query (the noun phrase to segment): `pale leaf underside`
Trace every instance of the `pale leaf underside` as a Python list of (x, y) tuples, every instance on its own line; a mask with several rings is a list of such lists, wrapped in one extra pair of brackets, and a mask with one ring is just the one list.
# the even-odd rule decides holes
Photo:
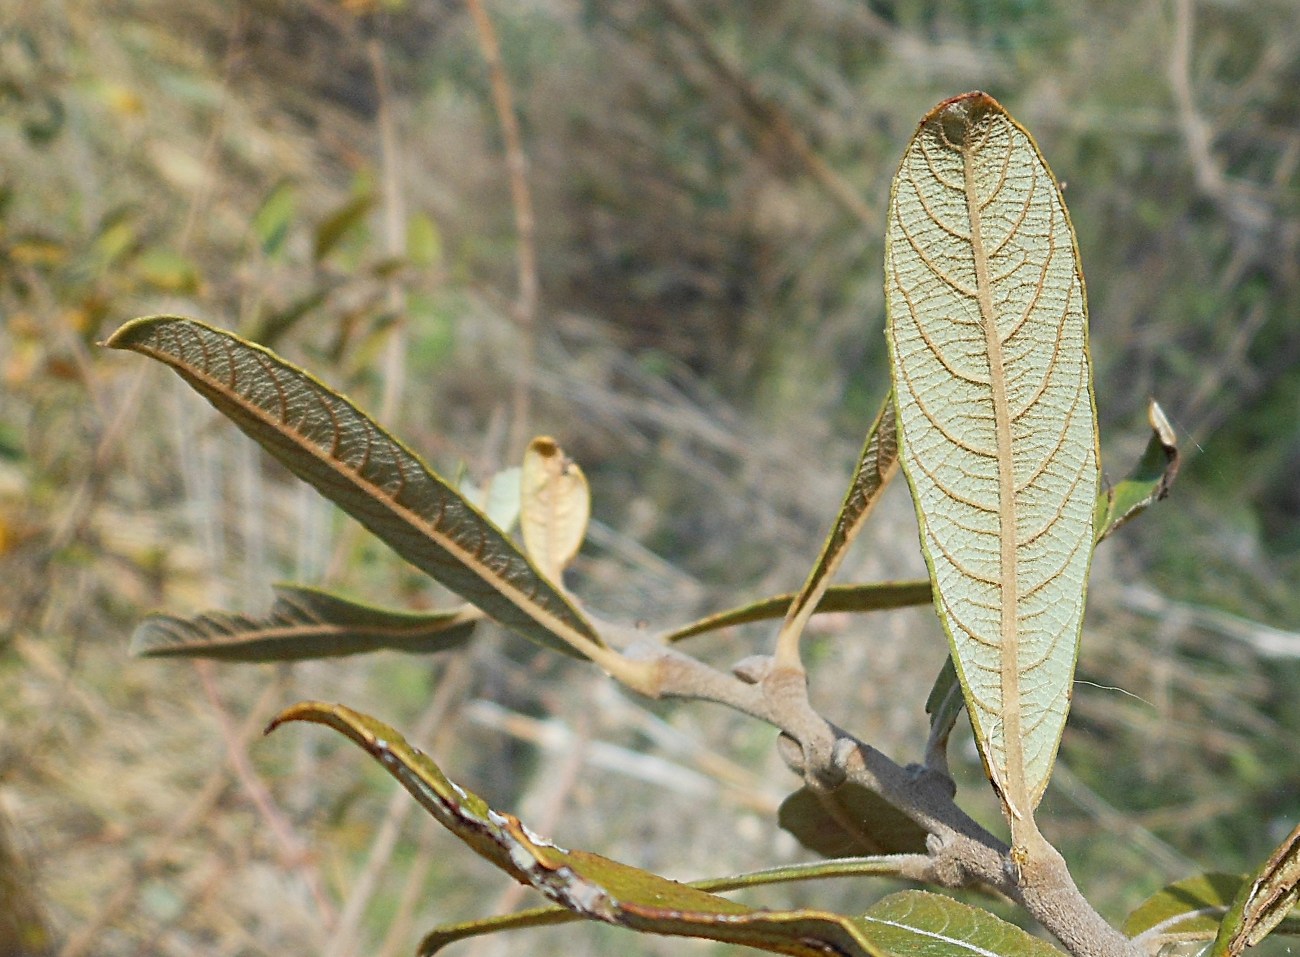
[(1083, 284), (1071, 227), (1056, 183), (1029, 136), (988, 96), (976, 92), (942, 103), (922, 121), (896, 176), (888, 226), (886, 272), (889, 332), (905, 470), (913, 491), (941, 618), (947, 631), (983, 755), (1013, 815), (1022, 817), (1037, 803), (1049, 776), (1067, 711), (1091, 552), (1098, 471)]
[(590, 515), (590, 493), (587, 481), (580, 467), (569, 458), (553, 439), (546, 437), (534, 438), (525, 453), (521, 474), (521, 501), (520, 526), (528, 553), (540, 570), (554, 582), (561, 583), (563, 570), (573, 561), (585, 537)]

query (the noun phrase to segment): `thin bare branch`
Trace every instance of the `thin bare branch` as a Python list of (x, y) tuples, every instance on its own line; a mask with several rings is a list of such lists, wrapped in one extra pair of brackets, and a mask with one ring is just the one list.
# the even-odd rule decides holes
[(504, 65), (495, 29), (481, 0), (466, 0), (478, 36), (481, 53), (488, 68), (494, 105), (502, 135), (517, 236), (517, 260), (518, 290), (514, 313), (520, 332), (519, 345), (520, 373), (515, 380), (510, 447), (511, 454), (520, 453), (528, 440), (532, 381), (535, 372), (539, 289), (536, 246), (536, 223), (531, 191), (528, 184), (528, 164), (523, 145), (511, 87)]
[(247, 750), (248, 740), (234, 724), (219, 697), (214, 676), (215, 666), (211, 661), (195, 661), (194, 665), (226, 746), (228, 760), (237, 781), (270, 828), (281, 848), (283, 864), (299, 871), (316, 905), (319, 916), (326, 929), (332, 929), (336, 920), (336, 913), (306, 846), (276, 804), (269, 790), (252, 766)]
[[(67, 939), (59, 953), (59, 957), (85, 957), (96, 949), (101, 935), (110, 927), (118, 925), (132, 911), (144, 883), (164, 870), (178, 841), (206, 820), (230, 786), (230, 769), (225, 766), (216, 766), (188, 805), (159, 837), (148, 855), (141, 861), (129, 861), (115, 874), (111, 886), (118, 888), (96, 914)], [(236, 732), (241, 740), (246, 742), (259, 735), (284, 688), (277, 681), (268, 685)]]
[(1267, 203), (1251, 192), (1246, 184), (1229, 180), (1220, 161), (1214, 153), (1213, 128), (1198, 110), (1198, 99), (1193, 86), (1192, 54), (1195, 28), (1193, 0), (1173, 0), (1173, 32), (1167, 74), (1176, 104), (1179, 125), (1186, 145), (1198, 188), (1218, 205), (1227, 217), (1250, 239), (1260, 239), (1269, 225), (1272, 215)]
[(879, 213), (866, 203), (858, 191), (818, 153), (785, 109), (759, 92), (741, 68), (730, 60), (713, 42), (707, 24), (679, 0), (654, 0), (654, 5), (685, 34), (709, 70), (731, 90), (752, 122), (777, 139), (839, 206), (865, 226), (878, 229), (880, 221)]
[[(372, 37), (367, 42), (367, 53), (377, 93), (377, 121), (379, 138), (383, 203), (383, 232), (386, 252), (389, 256), (400, 257), (406, 253), (405, 226), (407, 218), (399, 138), (397, 132), (389, 72), (381, 41)], [(386, 280), (387, 306), (393, 317), (382, 361), (383, 388), (379, 409), (379, 420), (395, 425), (398, 418), (405, 386), (408, 332), (406, 318), (406, 297), (397, 276), (393, 275)]]

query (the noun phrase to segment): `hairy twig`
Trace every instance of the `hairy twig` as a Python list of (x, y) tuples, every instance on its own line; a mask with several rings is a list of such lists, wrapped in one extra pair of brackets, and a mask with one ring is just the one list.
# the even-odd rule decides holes
[(477, 34), (481, 52), (488, 69), (494, 105), (502, 135), (517, 237), (516, 249), (518, 288), (514, 313), (520, 335), (519, 344), (520, 374), (515, 377), (510, 447), (512, 455), (520, 452), (528, 439), (532, 382), (535, 374), (539, 288), (536, 246), (536, 223), (531, 191), (528, 182), (528, 165), (515, 108), (513, 94), (504, 65), (495, 29), (481, 0), (466, 0)]
[(745, 659), (728, 676), (679, 651), (644, 642), (628, 648), (629, 658), (655, 664), (653, 696), (713, 701), (772, 724), (795, 744), (782, 755), (813, 787), (832, 789), (847, 780), (876, 793), (928, 831), (929, 863), (923, 878), (944, 887), (959, 888), (981, 885), (1003, 894), (1020, 904), (1076, 957), (1136, 957), (1138, 950), (1098, 914), (1076, 886), (1061, 855), (1039, 834), (1031, 848), (1013, 848), (987, 831), (956, 804), (950, 777), (922, 766), (903, 767), (879, 751), (822, 718), (809, 703), (804, 673), (776, 666), (768, 656)]

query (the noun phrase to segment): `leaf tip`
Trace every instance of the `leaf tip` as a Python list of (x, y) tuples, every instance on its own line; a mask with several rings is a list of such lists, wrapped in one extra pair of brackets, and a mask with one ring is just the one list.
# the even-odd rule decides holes
[[(166, 633), (166, 626), (179, 620), (169, 616), (158, 614), (151, 614), (138, 624), (131, 636), (128, 646), (128, 655), (133, 658), (167, 657), (174, 645)], [(173, 649), (171, 654), (175, 654)]]
[(975, 90), (946, 99), (934, 107), (921, 121), (920, 127), (939, 133), (944, 141), (959, 148), (965, 141), (969, 130), (983, 117), (990, 112), (1005, 113), (1004, 108), (991, 95), (979, 90)]
[(303, 701), (290, 706), (279, 713), (267, 724), (263, 731), (263, 735), (269, 735), (283, 724), (300, 721), (311, 721), (319, 723), (327, 723), (324, 719), (324, 714), (331, 707), (323, 702), (311, 701)]
[(532, 439), (529, 445), (529, 450), (538, 454), (544, 457), (552, 457), (560, 452), (558, 444), (555, 439), (549, 436), (539, 436)]
[(180, 317), (160, 316), (138, 317), (127, 322), (122, 325), (100, 344), (104, 347), (114, 349), (133, 349), (146, 331), (164, 322), (175, 321)]

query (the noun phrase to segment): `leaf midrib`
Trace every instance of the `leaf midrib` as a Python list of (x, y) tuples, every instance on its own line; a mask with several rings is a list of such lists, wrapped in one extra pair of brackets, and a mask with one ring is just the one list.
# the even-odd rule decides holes
[(1017, 818), (1029, 810), (1031, 803), (1026, 792), (1024, 757), (1021, 741), (1021, 708), (1019, 673), (1018, 570), (1017, 566), (1015, 482), (1013, 468), (1011, 422), (1002, 347), (992, 296), (992, 285), (982, 231), (981, 211), (975, 178), (975, 148), (968, 118), (961, 146), (965, 192), (970, 227), (970, 239), (976, 277), (976, 292), (989, 362), (989, 387), (994, 410), (997, 465), (999, 482), (1000, 582), (1000, 674), (1004, 753), (1007, 767), (1007, 793), (1003, 797)]
[[(305, 451), (331, 471), (346, 478), (353, 487), (367, 490), (369, 499), (412, 527), (422, 531), (443, 550), (456, 558), (463, 567), (475, 569), (475, 577), (506, 599), (527, 617), (566, 641), (582, 654), (592, 658), (600, 658), (603, 647), (538, 605), (506, 579), (488, 574), (482, 562), (461, 546), (459, 542), (423, 517), (400, 503), (383, 489), (365, 477), (362, 472), (310, 441), (295, 442), (287, 434), (299, 434), (288, 422), (276, 419), (269, 411), (249, 400), (210, 373), (190, 364), (178, 365), (168, 352), (144, 345), (153, 357), (170, 365), (196, 385), (220, 395), (247, 417), (261, 422), (271, 431), (291, 442), (294, 449)], [(202, 345), (206, 361), (206, 344)], [(232, 359), (232, 371), (236, 365)]]

